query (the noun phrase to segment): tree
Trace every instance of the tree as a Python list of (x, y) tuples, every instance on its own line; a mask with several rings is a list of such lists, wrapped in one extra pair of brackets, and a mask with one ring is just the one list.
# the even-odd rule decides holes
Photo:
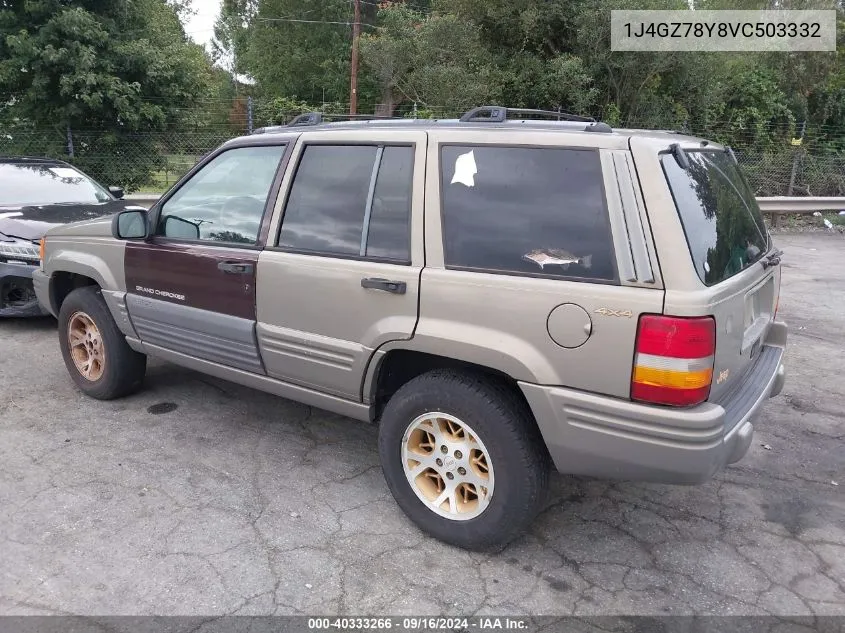
[(202, 48), (188, 41), (174, 7), (161, 0), (80, 0), (72, 6), (59, 0), (0, 2), (0, 95), (8, 95), (2, 100), (12, 103), (5, 115), (32, 126), (52, 126), (60, 130), (99, 130), (107, 132), (94, 144), (101, 148), (128, 151), (124, 144), (132, 144), (135, 159), (131, 164), (115, 160), (86, 165), (86, 143), (77, 143), (77, 162), (92, 169), (95, 175), (112, 183), (119, 183), (131, 189), (143, 183), (154, 166), (156, 153), (151, 146), (144, 146), (144, 134), (190, 119), (197, 99), (207, 92), (211, 66)]
[(224, 62), (233, 75), (248, 75), (245, 59), (249, 43), (249, 26), (258, 9), (258, 0), (222, 0), (220, 11), (214, 26), (214, 37), (212, 41), (212, 57), (216, 63)]
[[(352, 3), (348, 0), (325, 0), (305, 4), (298, 0), (224, 0), (221, 15), (216, 24), (215, 36), (217, 57), (231, 57), (234, 61), (234, 72), (248, 75), (256, 80), (263, 94), (270, 97), (283, 97), (303, 99), (310, 102), (333, 101), (349, 102), (349, 80), (352, 33)], [(362, 7), (364, 29), (375, 20), (376, 5), (372, 2), (363, 2)], [(366, 100), (369, 86), (365, 81), (359, 83), (359, 93)]]
[(391, 114), (397, 104), (410, 100), (424, 107), (433, 106), (456, 112), (495, 97), (497, 90), (497, 80), (474, 25), (453, 14), (424, 14), (398, 2), (387, 6), (379, 12), (380, 30), (362, 37), (361, 51), (363, 61), (379, 88), (380, 100), (384, 113)]

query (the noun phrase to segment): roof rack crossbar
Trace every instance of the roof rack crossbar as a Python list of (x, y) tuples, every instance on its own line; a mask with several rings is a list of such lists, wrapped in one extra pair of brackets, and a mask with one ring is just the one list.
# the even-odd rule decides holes
[(522, 115), (540, 116), (561, 121), (570, 121), (590, 123), (597, 123), (596, 119), (573, 114), (561, 111), (523, 108), (507, 108), (499, 106), (481, 106), (472, 109), (465, 113), (460, 118), (460, 122), (503, 122), (507, 119), (509, 114)]
[(291, 127), (303, 125), (318, 125), (322, 120), (322, 113), (318, 112), (301, 113), (287, 123), (287, 127)]

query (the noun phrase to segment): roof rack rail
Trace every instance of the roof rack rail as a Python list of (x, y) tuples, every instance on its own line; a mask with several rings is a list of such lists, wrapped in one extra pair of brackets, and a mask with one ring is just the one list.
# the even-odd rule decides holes
[(252, 133), (253, 135), (257, 134), (261, 134), (280, 131), (287, 127), (283, 125), (275, 125), (273, 126), (267, 126), (261, 127), (254, 129)]
[(561, 111), (523, 108), (509, 108), (498, 106), (480, 106), (468, 111), (460, 117), (460, 122), (503, 122), (507, 119), (509, 114), (522, 115), (542, 116), (550, 119), (591, 123), (597, 123), (596, 119), (573, 114)]
[(480, 106), (466, 112), (460, 118), (460, 122), (483, 122), (500, 123), (507, 120), (509, 114), (538, 116), (559, 121), (583, 122), (588, 124), (583, 130), (587, 132), (611, 133), (612, 129), (607, 123), (600, 122), (593, 118), (582, 116), (560, 111), (520, 108), (507, 108), (499, 106)]
[(343, 120), (375, 120), (392, 119), (397, 117), (360, 114), (327, 114), (320, 112), (310, 112), (299, 115), (287, 123), (287, 127), (310, 126), (318, 125), (330, 119)]

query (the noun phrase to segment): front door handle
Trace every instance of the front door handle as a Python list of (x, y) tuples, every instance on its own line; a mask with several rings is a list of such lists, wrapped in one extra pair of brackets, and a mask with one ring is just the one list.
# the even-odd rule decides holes
[(361, 280), (361, 286), (364, 288), (376, 289), (396, 294), (406, 294), (406, 283), (402, 281), (396, 281), (380, 278), (365, 278)]
[(218, 262), (218, 269), (229, 274), (252, 274), (254, 268), (252, 263), (237, 262), (231, 261)]

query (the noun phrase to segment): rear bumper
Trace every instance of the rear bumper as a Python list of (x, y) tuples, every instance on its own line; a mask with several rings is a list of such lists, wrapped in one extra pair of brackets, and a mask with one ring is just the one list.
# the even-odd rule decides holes
[(694, 484), (706, 481), (727, 465), (738, 461), (747, 453), (753, 438), (753, 423), (767, 399), (780, 393), (786, 380), (782, 361), (787, 331), (785, 323), (777, 322), (772, 327), (754, 367), (737, 390), (720, 403), (708, 402), (692, 408), (682, 409), (645, 405), (564, 388), (519, 383), (531, 407), (556, 467), (560, 472), (606, 478), (681, 484)]
[(0, 317), (20, 317), (43, 316), (49, 314), (39, 304), (34, 291), (32, 275), (34, 271), (39, 270), (37, 266), (17, 264), (0, 263)]

